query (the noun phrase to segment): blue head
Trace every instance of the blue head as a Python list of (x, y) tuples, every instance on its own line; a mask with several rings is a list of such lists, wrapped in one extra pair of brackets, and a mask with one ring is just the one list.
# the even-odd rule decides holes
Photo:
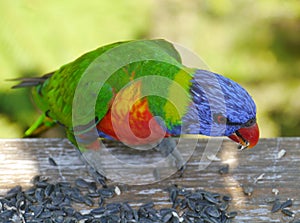
[(183, 119), (184, 132), (192, 134), (201, 134), (209, 136), (227, 136), (246, 147), (251, 148), (257, 143), (259, 133), (256, 121), (256, 107), (254, 101), (245, 89), (235, 82), (221, 75), (204, 70), (196, 70), (196, 71), (192, 79), (191, 94), (193, 102)]

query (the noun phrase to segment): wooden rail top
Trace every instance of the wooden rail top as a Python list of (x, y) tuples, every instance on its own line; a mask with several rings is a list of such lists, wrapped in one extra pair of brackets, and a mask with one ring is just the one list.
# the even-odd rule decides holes
[[(165, 189), (174, 184), (190, 189), (203, 189), (209, 191), (231, 196), (230, 209), (238, 212), (234, 222), (288, 222), (294, 219), (286, 216), (281, 212), (271, 213), (272, 204), (266, 202), (266, 198), (277, 196), (282, 202), (289, 198), (293, 199), (293, 206), (289, 208), (296, 214), (294, 220), (300, 219), (299, 207), (300, 201), (300, 138), (281, 138), (261, 139), (255, 148), (243, 151), (237, 150), (236, 144), (226, 139), (221, 141), (221, 148), (215, 147), (216, 155), (220, 160), (210, 161), (215, 158), (206, 150), (208, 141), (218, 144), (221, 139), (199, 139), (197, 146), (192, 156), (187, 163), (187, 167), (182, 177), (177, 173), (159, 182), (143, 185), (126, 185), (108, 181), (108, 184), (119, 185), (122, 191), (121, 195), (112, 198), (111, 202), (128, 201), (132, 204), (137, 206), (142, 203), (153, 201), (156, 207), (170, 207), (169, 197)], [(65, 139), (49, 139), (40, 138), (36, 139), (0, 139), (0, 195), (4, 194), (11, 188), (20, 184), (24, 189), (32, 186), (31, 179), (36, 175), (46, 175), (52, 182), (63, 181), (73, 182), (77, 178), (92, 179), (74, 147)], [(120, 152), (125, 159), (145, 159), (142, 153), (133, 155), (126, 152), (126, 148), (118, 143), (106, 141), (107, 146)], [(220, 174), (220, 169), (225, 164), (229, 165), (228, 173)], [(246, 187), (254, 188), (252, 193), (249, 197), (243, 192)], [(51, 165), (49, 157), (56, 161), (57, 166)], [(189, 147), (189, 141), (185, 146)], [(116, 164), (112, 163), (113, 169)]]

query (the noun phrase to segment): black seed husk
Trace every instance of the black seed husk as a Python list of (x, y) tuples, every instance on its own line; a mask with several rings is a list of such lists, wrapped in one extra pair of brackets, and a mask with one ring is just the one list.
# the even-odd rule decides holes
[(222, 174), (227, 174), (229, 171), (229, 165), (227, 164), (223, 165), (219, 168), (219, 172), (222, 176)]
[[(10, 219), (14, 219), (18, 222), (38, 223), (43, 222), (66, 223), (85, 222), (89, 223), (106, 222), (136, 223), (137, 222), (170, 222), (174, 223), (185, 222), (224, 222), (236, 216), (237, 212), (231, 212), (227, 213), (227, 208), (231, 199), (229, 196), (221, 196), (220, 194), (207, 191), (200, 189), (194, 191), (186, 188), (175, 185), (168, 188), (169, 198), (172, 204), (167, 208), (157, 209), (154, 202), (150, 201), (140, 205), (139, 209), (133, 209), (129, 202), (117, 203), (112, 203), (108, 200), (116, 195), (114, 186), (104, 186), (98, 189), (97, 185), (94, 181), (89, 181), (79, 178), (72, 184), (68, 182), (64, 182), (50, 183), (47, 177), (41, 176), (36, 176), (32, 181), (34, 186), (22, 192), (22, 187), (13, 187), (0, 201), (0, 219), (6, 222), (11, 222)], [(85, 211), (77, 211), (72, 206), (77, 203), (86, 206)], [(284, 210), (286, 213), (287, 216), (289, 212)]]
[(291, 199), (287, 199), (286, 201), (281, 204), (281, 209), (283, 209), (287, 207), (289, 207), (293, 205), (293, 200)]
[(292, 211), (288, 209), (285, 209), (285, 208), (281, 210), (282, 212), (283, 213), (288, 216), (291, 217), (295, 217), (295, 213)]
[(278, 199), (276, 200), (275, 201), (272, 207), (271, 212), (273, 213), (279, 211), (281, 208), (281, 204), (279, 200)]
[(266, 197), (265, 200), (266, 203), (272, 203), (276, 201), (276, 197)]
[(55, 160), (51, 157), (49, 157), (48, 160), (49, 164), (53, 166), (57, 166), (57, 164)]
[(244, 185), (243, 187), (243, 191), (245, 195), (250, 196), (251, 196), (254, 190), (254, 188), (252, 186), (248, 185)]
[(230, 219), (235, 217), (236, 215), (237, 217), (237, 212), (235, 211), (231, 211), (233, 212), (230, 212), (224, 215), (226, 216), (226, 217)]
[(81, 178), (77, 178), (75, 181), (75, 185), (82, 188), (88, 188), (89, 187), (89, 183), (85, 180)]

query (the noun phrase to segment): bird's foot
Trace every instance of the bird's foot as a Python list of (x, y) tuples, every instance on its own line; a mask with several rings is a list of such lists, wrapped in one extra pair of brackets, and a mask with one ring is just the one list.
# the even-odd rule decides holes
[(97, 183), (99, 183), (104, 187), (108, 186), (106, 184), (107, 178), (102, 174), (98, 171), (93, 168), (93, 167), (89, 165), (88, 168), (89, 173)]
[[(172, 167), (176, 167), (177, 171), (178, 169), (180, 173), (180, 177), (182, 177), (183, 174), (186, 167), (185, 161), (184, 161), (182, 156), (178, 150), (176, 146), (176, 142), (175, 142), (174, 138), (168, 137), (166, 138), (164, 138), (156, 148), (163, 156), (168, 158), (169, 162), (170, 163)], [(159, 175), (159, 169), (156, 169), (155, 172), (155, 176)]]

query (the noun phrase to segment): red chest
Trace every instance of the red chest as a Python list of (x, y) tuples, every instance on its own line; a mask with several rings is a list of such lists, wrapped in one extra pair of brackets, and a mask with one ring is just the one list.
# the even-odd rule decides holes
[(140, 98), (141, 94), (141, 86), (140, 82), (136, 82), (118, 93), (113, 102), (111, 107), (103, 119), (97, 124), (97, 129), (110, 136), (126, 144), (133, 145), (137, 145), (148, 144), (152, 142), (155, 142), (162, 138), (167, 136), (166, 132), (164, 131), (155, 119), (149, 109), (148, 103), (146, 98)]

